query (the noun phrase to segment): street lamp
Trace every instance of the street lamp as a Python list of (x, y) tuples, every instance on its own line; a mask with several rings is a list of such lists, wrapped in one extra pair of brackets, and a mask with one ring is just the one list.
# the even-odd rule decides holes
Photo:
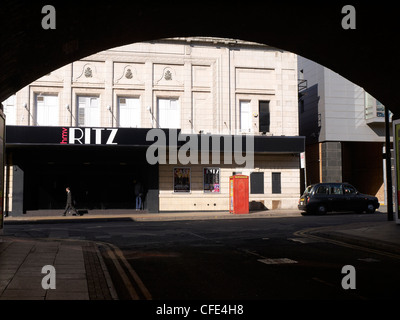
[(112, 117), (112, 127), (114, 127), (114, 123), (113, 118), (115, 121), (116, 124), (117, 122), (117, 121), (116, 117), (115, 117), (112, 109), (110, 105), (107, 105), (107, 110), (111, 113)]

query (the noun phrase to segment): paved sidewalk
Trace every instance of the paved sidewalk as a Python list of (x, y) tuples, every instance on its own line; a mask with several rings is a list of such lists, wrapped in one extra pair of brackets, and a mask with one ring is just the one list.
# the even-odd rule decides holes
[[(23, 239), (3, 236), (0, 239), (0, 300), (107, 300), (116, 299), (116, 295), (103, 261), (95, 245), (89, 241), (49, 240)], [(48, 288), (50, 275), (47, 271), (42, 272), (42, 268), (49, 265), (55, 267), (55, 289)], [(44, 281), (45, 289), (41, 286)]]
[(226, 211), (219, 211), (199, 212), (195, 211), (191, 212), (175, 212), (153, 213), (149, 213), (145, 211), (125, 210), (92, 210), (87, 214), (80, 216), (61, 216), (62, 211), (54, 211), (46, 210), (30, 212), (21, 216), (10, 216), (5, 218), (5, 224), (40, 223), (54, 223), (73, 222), (80, 221), (80, 222), (97, 220), (102, 221), (120, 220), (129, 219), (137, 221), (157, 221), (180, 220), (225, 219), (261, 218), (270, 217), (288, 217), (292, 216), (297, 217), (301, 216), (301, 211), (294, 209), (278, 209), (274, 210), (251, 212), (248, 214), (231, 214)]
[(400, 258), (400, 225), (392, 221), (383, 221), (381, 222), (370, 222), (346, 224), (338, 226), (325, 227), (310, 229), (305, 232), (307, 234), (313, 235), (324, 238), (369, 248), (375, 250), (387, 252), (396, 255)]

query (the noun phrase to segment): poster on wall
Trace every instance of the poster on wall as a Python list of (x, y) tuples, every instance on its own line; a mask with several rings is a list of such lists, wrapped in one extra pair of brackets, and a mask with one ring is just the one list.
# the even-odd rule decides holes
[(220, 169), (218, 168), (204, 168), (203, 175), (203, 188), (204, 192), (208, 192), (219, 193), (220, 191)]
[(394, 154), (395, 178), (395, 210), (394, 214), (395, 216), (395, 220), (397, 224), (400, 224), (400, 206), (399, 202), (400, 198), (400, 120), (394, 120), (393, 122), (393, 126), (394, 134), (393, 132), (394, 141), (393, 146), (394, 144)]
[(174, 192), (178, 193), (185, 192), (190, 192), (190, 168), (174, 168), (174, 183), (173, 188), (174, 186)]

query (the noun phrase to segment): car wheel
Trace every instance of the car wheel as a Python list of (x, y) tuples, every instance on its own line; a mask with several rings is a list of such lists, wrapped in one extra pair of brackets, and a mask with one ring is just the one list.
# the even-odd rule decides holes
[(320, 204), (317, 208), (317, 214), (323, 215), (327, 213), (327, 208), (326, 206), (321, 204), (321, 206)]
[(369, 213), (374, 213), (376, 209), (375, 210), (375, 206), (371, 203), (368, 203), (367, 206), (366, 212)]

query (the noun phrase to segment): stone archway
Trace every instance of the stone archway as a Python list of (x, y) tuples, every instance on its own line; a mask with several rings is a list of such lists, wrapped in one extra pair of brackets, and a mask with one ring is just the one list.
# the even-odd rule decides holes
[(298, 2), (290, 4), (277, 3), (272, 1), (194, 2), (187, 3), (183, 2), (148, 1), (136, 2), (118, 1), (96, 3), (92, 6), (84, 5), (77, 1), (52, 1), (55, 12), (55, 29), (44, 29), (41, 22), (47, 15), (41, 12), (45, 3), (16, 0), (4, 0), (0, 6), (0, 41), (4, 49), (0, 53), (0, 98), (4, 99), (21, 88), (43, 75), (61, 66), (101, 50), (129, 43), (178, 36), (215, 36), (246, 40), (267, 44), (302, 55), (332, 69), (362, 87), (375, 96), (394, 113), (400, 108), (400, 98), (396, 95), (398, 71), (395, 36), (399, 30), (396, 13), (383, 3), (378, 6), (364, 3), (355, 5), (356, 13), (356, 29), (343, 30), (341, 22), (345, 16), (342, 11), (344, 4)]

